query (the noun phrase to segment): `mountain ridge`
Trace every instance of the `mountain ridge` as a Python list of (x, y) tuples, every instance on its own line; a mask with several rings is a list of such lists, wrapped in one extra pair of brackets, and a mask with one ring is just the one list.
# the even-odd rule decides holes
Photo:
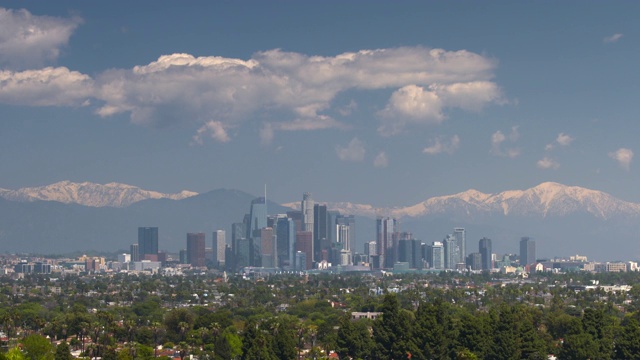
[(100, 184), (89, 182), (74, 183), (68, 180), (58, 182), (44, 186), (23, 188), (16, 190), (0, 189), (0, 197), (12, 201), (26, 202), (41, 201), (54, 201), (67, 204), (75, 204), (94, 207), (126, 207), (143, 200), (154, 199), (164, 199), (179, 200), (198, 195), (198, 193), (186, 190), (184, 190), (178, 193), (170, 194), (147, 190), (131, 185), (113, 182), (105, 184)]
[[(326, 203), (330, 209), (352, 214), (371, 217), (381, 215), (399, 218), (413, 218), (455, 212), (469, 215), (478, 214), (499, 214), (507, 216), (563, 216), (580, 212), (585, 212), (602, 219), (606, 219), (618, 216), (640, 216), (640, 204), (618, 199), (607, 193), (576, 186), (565, 185), (555, 182), (544, 182), (534, 187), (523, 190), (507, 190), (493, 194), (484, 193), (474, 189), (470, 189), (459, 193), (433, 197), (413, 205), (402, 207), (379, 208), (368, 204), (356, 204), (348, 202), (332, 202)], [(282, 204), (288, 207), (299, 208), (298, 202)]]

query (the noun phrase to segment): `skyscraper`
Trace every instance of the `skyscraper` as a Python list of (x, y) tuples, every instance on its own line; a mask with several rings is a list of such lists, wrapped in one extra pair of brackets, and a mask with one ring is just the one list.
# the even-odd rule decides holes
[(253, 200), (251, 204), (247, 233), (247, 237), (251, 239), (250, 265), (260, 267), (262, 266), (262, 253), (261, 229), (267, 227), (267, 207), (265, 197), (260, 197)]
[(456, 269), (457, 264), (459, 261), (459, 250), (456, 239), (451, 235), (447, 235), (443, 241), (444, 249), (444, 269)]
[(261, 233), (260, 237), (261, 241), (261, 261), (262, 267), (272, 268), (277, 267), (277, 248), (276, 237), (275, 239), (273, 228), (269, 227), (261, 228)]
[[(311, 239), (312, 251), (315, 251), (316, 247), (314, 241), (316, 240), (313, 238), (314, 226), (314, 202), (312, 198), (311, 193), (307, 192), (303, 194), (303, 199), (301, 203), (302, 219), (302, 231), (311, 232)], [(311, 261), (315, 260), (314, 255), (316, 254), (311, 254)], [(309, 258), (306, 259), (309, 261)]]
[(453, 237), (454, 237), (456, 241), (456, 245), (458, 246), (458, 252), (459, 258), (457, 262), (460, 263), (465, 263), (466, 255), (467, 257), (466, 250), (466, 243), (465, 230), (464, 228), (456, 227), (458, 228), (454, 228)]
[(398, 232), (398, 223), (396, 219), (379, 217), (376, 220), (377, 237), (376, 241), (378, 248), (377, 254), (380, 256), (380, 268), (392, 268), (396, 258), (394, 248), (394, 237), (397, 241), (399, 237)]
[(522, 237), (520, 241), (520, 262), (521, 266), (525, 266), (529, 265), (534, 264), (536, 260), (535, 245), (535, 241), (530, 239), (529, 237)]
[(295, 260), (295, 250), (296, 228), (294, 220), (288, 217), (282, 217), (278, 219), (276, 227), (278, 266), (284, 268), (291, 268), (292, 270)]
[(306, 264), (303, 265), (296, 262), (295, 267), (297, 269), (303, 269), (307, 270), (312, 268), (313, 261), (311, 260), (313, 250), (313, 246), (312, 237), (313, 235), (311, 231), (298, 231), (296, 234), (296, 252), (301, 252), (305, 254), (305, 258)]
[(479, 252), (481, 255), (482, 270), (489, 270), (493, 269), (492, 252), (492, 241), (488, 238), (484, 237), (479, 240)]
[(137, 244), (132, 244), (130, 247), (131, 258), (130, 259), (135, 262), (140, 261), (139, 252), (139, 245)]
[(196, 267), (201, 267), (205, 266), (205, 233), (187, 233), (187, 262)]
[(226, 238), (226, 234), (225, 230), (217, 230), (213, 232), (212, 241), (213, 259), (213, 263), (221, 267), (225, 264), (226, 260), (225, 256)]
[(315, 204), (313, 212), (314, 216), (313, 226), (314, 240), (314, 255), (316, 259), (322, 259), (322, 250), (327, 250), (330, 248), (329, 235), (330, 231), (329, 226), (330, 226), (328, 213), (326, 205)]
[(158, 227), (138, 227), (138, 247), (139, 259), (141, 260), (145, 259), (146, 255), (157, 256), (158, 250)]
[(431, 269), (444, 269), (444, 263), (445, 259), (444, 252), (444, 247), (442, 242), (433, 242), (432, 245), (427, 247), (428, 257), (427, 261), (428, 261)]

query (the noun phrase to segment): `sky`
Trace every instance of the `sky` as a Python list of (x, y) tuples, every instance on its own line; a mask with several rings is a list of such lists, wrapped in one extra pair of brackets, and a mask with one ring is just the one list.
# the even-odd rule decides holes
[(226, 187), (260, 195), (266, 183), (270, 198), (281, 202), (298, 201), (307, 190), (318, 201), (346, 201), (383, 206), (406, 206), (432, 197), (475, 189), (488, 193), (528, 188), (549, 180), (604, 191), (625, 200), (640, 202), (640, 174), (634, 153), (639, 153), (640, 35), (640, 2), (564, 1), (451, 1), (447, 2), (333, 1), (0, 1), (0, 188), (15, 189), (64, 181), (129, 184), (156, 191), (175, 192), (185, 189), (202, 192)]

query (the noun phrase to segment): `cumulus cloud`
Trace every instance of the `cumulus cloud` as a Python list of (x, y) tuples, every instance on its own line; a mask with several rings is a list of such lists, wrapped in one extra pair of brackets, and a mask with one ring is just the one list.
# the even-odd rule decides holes
[(619, 33), (617, 33), (610, 36), (604, 38), (603, 41), (605, 43), (614, 43), (620, 40), (623, 36), (623, 34)]
[(363, 161), (366, 151), (363, 142), (356, 137), (354, 137), (349, 143), (346, 147), (336, 146), (336, 152), (339, 159), (343, 161), (351, 161), (356, 162)]
[(628, 171), (630, 167), (634, 155), (633, 151), (627, 148), (621, 148), (616, 151), (609, 153), (609, 157), (617, 161), (619, 165), (623, 168)]
[(388, 158), (385, 152), (383, 151), (381, 151), (375, 158), (373, 163), (375, 167), (380, 168), (384, 168), (388, 166)]
[(224, 126), (221, 122), (217, 121), (209, 121), (199, 128), (193, 138), (194, 143), (201, 145), (203, 144), (203, 137), (209, 137), (214, 140), (222, 143), (230, 141), (230, 139)]
[(544, 157), (544, 158), (538, 161), (537, 162), (537, 166), (542, 169), (558, 169), (560, 166), (560, 164), (554, 160), (548, 157)]
[(377, 129), (381, 135), (394, 135), (401, 131), (407, 123), (437, 124), (442, 122), (445, 118), (443, 111), (447, 108), (459, 108), (470, 111), (479, 111), (487, 104), (501, 101), (501, 92), (496, 84), (488, 81), (474, 81), (476, 82), (458, 83), (445, 85), (433, 84), (426, 88), (412, 84), (403, 87), (394, 92), (385, 108), (378, 113), (382, 119), (382, 125)]
[(76, 106), (84, 103), (92, 97), (94, 82), (89, 76), (61, 67), (56, 68), (49, 67), (41, 69), (16, 72), (6, 70), (0, 72), (0, 102), (19, 105), (42, 106)]
[(443, 140), (440, 136), (431, 141), (431, 145), (423, 149), (423, 153), (434, 155), (442, 153), (446, 153), (450, 154), (454, 153), (458, 149), (460, 141), (458, 135), (454, 135), (449, 141)]
[[(419, 47), (403, 47), (352, 52), (326, 57), (308, 55), (276, 49), (257, 53), (248, 59), (241, 59), (212, 56), (195, 57), (189, 54), (173, 54), (160, 56), (156, 61), (128, 69), (112, 69), (96, 75), (94, 79), (80, 73), (93, 87), (83, 92), (99, 103), (96, 113), (104, 117), (127, 113), (134, 123), (151, 125), (190, 120), (199, 126), (206, 124), (213, 118), (228, 128), (266, 113), (282, 121), (271, 121), (271, 131), (297, 131), (348, 127), (327, 114), (332, 110), (347, 115), (356, 108), (355, 102), (344, 108), (332, 109), (333, 101), (338, 94), (348, 91), (387, 90), (393, 91), (386, 107), (380, 113), (382, 134), (396, 133), (408, 123), (436, 123), (444, 120), (448, 108), (457, 108), (475, 112), (490, 103), (500, 101), (501, 95), (498, 85), (491, 81), (496, 64), (494, 60), (465, 50), (449, 51)], [(66, 99), (59, 100), (53, 93), (51, 99), (21, 104), (42, 105), (69, 105)], [(11, 104), (16, 97), (6, 93), (0, 101)], [(45, 81), (39, 85), (46, 89), (52, 85)]]
[(490, 152), (494, 155), (499, 156), (514, 158), (520, 155), (520, 149), (516, 147), (512, 146), (502, 146), (505, 142), (513, 144), (518, 140), (520, 135), (517, 126), (513, 126), (511, 131), (507, 136), (499, 130), (492, 134), (491, 141), (491, 148)]
[(546, 145), (545, 148), (546, 151), (550, 151), (554, 149), (557, 145), (565, 147), (570, 145), (575, 139), (569, 135), (563, 133), (559, 133), (554, 142)]
[(43, 64), (48, 61), (54, 60), (59, 56), (61, 48), (65, 46), (76, 27), (83, 21), (79, 18), (63, 18), (33, 15), (27, 10), (15, 10), (0, 8), (0, 63), (11, 68), (22, 69), (26, 67)]

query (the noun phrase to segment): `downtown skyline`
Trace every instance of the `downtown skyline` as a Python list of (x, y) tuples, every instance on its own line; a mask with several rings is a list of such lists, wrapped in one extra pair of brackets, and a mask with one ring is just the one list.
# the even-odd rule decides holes
[(117, 2), (106, 4), (73, 1), (46, 3), (28, 2), (0, 2), (0, 113), (0, 167), (0, 188), (14, 189), (44, 185), (63, 180), (126, 183), (171, 194), (186, 189), (201, 193), (218, 188), (235, 188), (256, 194), (268, 183), (270, 198), (293, 202), (291, 195), (311, 191), (317, 199), (389, 206), (410, 205), (429, 197), (457, 193), (472, 188), (488, 193), (532, 187), (547, 180), (601, 190), (628, 201), (640, 202), (634, 158), (637, 108), (635, 68), (640, 49), (635, 40), (640, 32), (633, 15), (640, 5), (633, 3), (568, 2), (559, 4), (494, 2), (488, 3), (329, 3), (249, 2), (217, 3), (195, 2), (187, 6)]

